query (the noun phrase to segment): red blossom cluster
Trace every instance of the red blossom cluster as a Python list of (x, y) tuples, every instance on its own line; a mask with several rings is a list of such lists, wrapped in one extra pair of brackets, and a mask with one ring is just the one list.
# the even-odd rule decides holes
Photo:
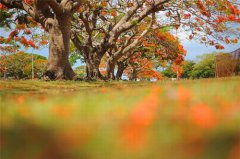
[(0, 4), (0, 10), (4, 10), (8, 8), (7, 7), (1, 3)]
[(31, 5), (35, 2), (32, 0), (24, 0), (24, 2), (30, 5)]
[(197, 0), (196, 4), (200, 10), (201, 14), (202, 14), (208, 17), (211, 17), (211, 13), (207, 11), (205, 6), (204, 5), (201, 0)]
[(191, 18), (191, 14), (189, 13), (185, 14), (184, 15), (184, 19), (187, 19)]

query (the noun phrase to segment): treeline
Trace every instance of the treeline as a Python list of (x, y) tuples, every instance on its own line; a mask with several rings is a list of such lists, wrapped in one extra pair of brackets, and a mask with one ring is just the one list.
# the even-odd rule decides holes
[[(212, 78), (215, 77), (216, 65), (216, 55), (220, 55), (219, 54), (213, 53), (208, 53), (210, 54), (205, 54), (198, 56), (197, 57), (195, 61), (191, 60), (186, 60), (182, 68), (181, 78), (190, 79), (208, 78)], [(172, 70), (171, 65), (169, 65), (161, 71), (161, 74), (166, 78), (175, 78), (178, 76)], [(237, 67), (239, 67), (238, 65)]]

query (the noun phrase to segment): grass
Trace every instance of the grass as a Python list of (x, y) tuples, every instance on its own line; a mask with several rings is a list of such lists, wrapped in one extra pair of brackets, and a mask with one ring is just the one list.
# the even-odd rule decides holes
[(190, 158), (203, 159), (212, 159), (216, 158), (221, 159), (239, 159), (240, 137), (240, 84), (240, 77), (234, 78), (178, 81), (163, 81), (158, 83), (118, 82), (79, 82), (65, 81), (55, 82), (33, 81), (0, 81), (0, 158), (5, 159), (94, 159), (123, 159), (144, 159), (149, 158), (156, 159), (163, 158), (186, 159)]

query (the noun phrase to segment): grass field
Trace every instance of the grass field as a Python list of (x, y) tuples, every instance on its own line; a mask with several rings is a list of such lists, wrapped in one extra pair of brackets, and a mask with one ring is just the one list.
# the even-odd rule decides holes
[(163, 81), (158, 83), (102, 82), (91, 82), (93, 83), (64, 81), (56, 82), (32, 81), (0, 81), (0, 159), (7, 159), (194, 159), (240, 159), (240, 76), (236, 78), (176, 81)]

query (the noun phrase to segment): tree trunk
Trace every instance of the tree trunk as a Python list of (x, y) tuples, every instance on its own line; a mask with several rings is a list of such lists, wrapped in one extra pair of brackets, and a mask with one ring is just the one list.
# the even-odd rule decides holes
[(134, 81), (138, 80), (137, 79), (137, 71), (134, 69), (132, 69), (131, 74), (129, 80)]
[(118, 62), (117, 64), (118, 68), (116, 75), (116, 79), (119, 80), (121, 80), (122, 76), (124, 71), (127, 66), (122, 62)]
[(62, 79), (71, 80), (75, 77), (74, 71), (72, 69), (68, 59), (69, 57), (70, 37), (71, 19), (71, 15), (67, 13), (65, 13), (60, 16), (56, 16), (52, 22), (48, 24), (49, 26), (49, 32), (50, 36), (49, 43), (50, 43), (49, 50), (49, 55), (48, 59), (47, 70), (44, 75), (45, 80), (58, 80)]
[(107, 69), (106, 67), (107, 75), (107, 79), (110, 79), (115, 80), (116, 78), (114, 72), (116, 64), (116, 60), (115, 62), (111, 57), (109, 60), (108, 58), (107, 65)]
[(86, 65), (86, 69), (87, 77), (86, 77), (88, 80), (92, 80), (103, 79), (103, 77), (99, 69), (100, 64), (102, 57), (98, 56), (97, 53), (93, 52), (88, 52), (87, 54), (87, 58), (85, 59)]
[(7, 78), (7, 70), (2, 71), (4, 72), (4, 76), (3, 79), (6, 80)]

